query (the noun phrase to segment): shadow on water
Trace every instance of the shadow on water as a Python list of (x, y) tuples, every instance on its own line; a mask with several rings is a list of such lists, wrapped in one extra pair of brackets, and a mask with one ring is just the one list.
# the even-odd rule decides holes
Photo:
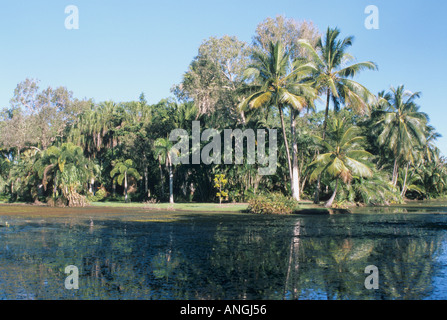
[[(0, 299), (269, 299), (447, 299), (447, 287), (443, 285), (446, 270), (445, 239), (447, 216), (436, 214), (376, 214), (326, 215), (261, 216), (242, 214), (177, 214), (176, 219), (153, 217), (150, 212), (127, 212), (107, 216), (93, 215), (42, 217), (26, 216), (16, 218), (9, 216), (11, 226), (0, 228)], [(68, 264), (79, 267), (79, 290), (68, 290), (64, 288), (65, 268)], [(365, 266), (374, 265), (379, 268), (379, 290), (365, 289)], [(0, 224), (6, 217), (0, 216)]]

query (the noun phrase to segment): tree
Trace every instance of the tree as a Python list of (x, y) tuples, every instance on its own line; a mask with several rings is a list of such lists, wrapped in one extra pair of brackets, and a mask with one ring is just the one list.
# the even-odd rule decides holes
[(244, 116), (236, 107), (240, 101), (236, 91), (243, 83), (243, 72), (249, 63), (249, 54), (248, 45), (235, 37), (225, 36), (219, 38), (211, 37), (203, 42), (198, 50), (198, 54), (191, 63), (188, 70), (184, 75), (181, 83), (172, 89), (178, 99), (183, 102), (189, 101), (193, 101), (198, 109), (197, 118), (203, 115), (214, 116), (216, 124), (222, 123), (222, 120), (230, 119), (235, 122), (244, 121)]
[(35, 167), (41, 179), (44, 190), (47, 190), (47, 184), (53, 184), (53, 201), (59, 196), (58, 190), (60, 190), (63, 198), (67, 201), (69, 206), (81, 206), (85, 205), (85, 197), (80, 195), (81, 188), (87, 183), (92, 174), (89, 165), (89, 161), (84, 156), (82, 148), (71, 143), (63, 143), (60, 148), (55, 146), (49, 147), (35, 163)]
[[(340, 33), (338, 28), (332, 29), (328, 27), (324, 41), (321, 37), (317, 42), (315, 49), (308, 40), (300, 40), (299, 43), (307, 50), (311, 60), (315, 63), (317, 69), (313, 76), (315, 80), (316, 87), (320, 94), (325, 94), (326, 98), (325, 115), (323, 125), (323, 139), (325, 139), (330, 101), (332, 100), (335, 112), (339, 109), (342, 104), (358, 113), (363, 114), (368, 111), (370, 103), (374, 100), (374, 96), (370, 93), (368, 89), (359, 83), (351, 79), (360, 72), (366, 69), (371, 70), (377, 70), (377, 65), (371, 61), (356, 63), (347, 65), (355, 59), (345, 51), (353, 44), (354, 37), (350, 36), (342, 40), (338, 40)], [(319, 178), (318, 180), (314, 202), (319, 203)]]
[(331, 207), (337, 193), (339, 179), (344, 183), (350, 182), (354, 176), (359, 177), (372, 177), (372, 171), (366, 162), (372, 155), (361, 146), (364, 137), (359, 136), (360, 129), (355, 126), (348, 126), (344, 119), (335, 119), (330, 123), (330, 127), (327, 133), (328, 135), (327, 139), (317, 136), (314, 137), (323, 148), (325, 152), (317, 156), (315, 160), (309, 166), (315, 166), (309, 180), (315, 181), (324, 172), (328, 173), (336, 182), (332, 196), (325, 204), (326, 207)]
[(14, 96), (10, 101), (12, 110), (20, 110), (21, 114), (24, 119), (21, 123), (27, 123), (21, 135), (25, 135), (27, 146), (32, 146), (44, 150), (57, 141), (61, 141), (66, 127), (70, 124), (76, 122), (80, 114), (90, 106), (91, 101), (80, 101), (73, 98), (73, 93), (64, 87), (59, 87), (55, 89), (49, 87), (43, 90), (39, 91), (39, 80), (27, 79), (18, 84), (14, 92)]
[(124, 161), (118, 161), (114, 162), (114, 167), (109, 176), (121, 186), (124, 186), (125, 200), (126, 204), (128, 201), (128, 181), (129, 177), (133, 177), (137, 180), (141, 178), (141, 177), (137, 170), (133, 166), (135, 165), (131, 159), (128, 159)]
[(173, 177), (172, 161), (171, 152), (176, 152), (175, 148), (173, 148), (172, 142), (167, 138), (160, 138), (155, 141), (155, 154), (161, 164), (165, 164), (168, 168), (169, 172), (169, 201), (172, 205), (174, 203), (173, 190), (173, 181), (174, 175)]
[(405, 90), (403, 85), (396, 89), (392, 87), (390, 95), (383, 95), (382, 101), (386, 106), (376, 124), (376, 129), (379, 133), (378, 138), (379, 145), (391, 151), (394, 158), (393, 173), (392, 183), (395, 187), (397, 185), (399, 164), (403, 163), (407, 166), (405, 172), (408, 173), (408, 166), (412, 163), (414, 164), (416, 155), (426, 143), (425, 128), (429, 117), (424, 113), (419, 111), (419, 107), (415, 104), (414, 100), (420, 96), (419, 92), (414, 93)]
[(320, 37), (320, 33), (316, 26), (310, 21), (297, 21), (291, 18), (287, 18), (279, 14), (275, 19), (269, 17), (259, 24), (256, 29), (255, 35), (253, 38), (253, 46), (256, 48), (268, 52), (271, 42), (275, 43), (279, 41), (284, 45), (285, 51), (289, 53), (292, 59), (294, 59), (305, 56), (306, 52), (299, 44), (299, 39), (306, 39), (314, 47)]
[[(272, 106), (278, 109), (280, 117), (284, 143), (285, 146), (291, 185), (292, 195), (295, 200), (300, 200), (298, 167), (296, 162), (292, 163), (289, 146), (284, 123), (284, 110), (289, 106), (290, 112), (301, 111), (315, 96), (315, 92), (309, 83), (304, 81), (309, 73), (312, 69), (312, 65), (308, 64), (303, 64), (301, 60), (297, 60), (292, 63), (289, 57), (289, 54), (285, 52), (282, 44), (279, 42), (275, 43), (270, 43), (270, 50), (266, 53), (259, 51), (253, 51), (253, 62), (246, 71), (246, 77), (254, 77), (254, 84), (248, 88), (255, 92), (246, 98), (239, 106), (242, 110), (247, 110), (259, 109), (268, 110)], [(296, 143), (293, 127), (294, 121), (292, 121), (292, 142)]]
[(224, 198), (228, 197), (228, 192), (224, 189), (226, 184), (228, 183), (228, 180), (226, 179), (224, 174), (216, 174), (214, 180), (214, 187), (218, 189), (218, 191), (216, 194), (216, 195), (219, 199), (219, 203), (221, 204), (222, 202), (222, 198)]

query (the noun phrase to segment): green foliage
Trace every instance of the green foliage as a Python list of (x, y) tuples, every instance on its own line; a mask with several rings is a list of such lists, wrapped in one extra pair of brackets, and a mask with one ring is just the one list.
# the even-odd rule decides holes
[[(357, 63), (347, 51), (352, 46), (353, 37), (340, 38), (340, 30), (329, 27), (322, 38), (311, 22), (298, 23), (292, 19), (278, 18), (264, 20), (257, 28), (251, 45), (231, 36), (211, 37), (203, 42), (180, 83), (172, 89), (178, 101), (171, 98), (149, 105), (142, 93), (137, 101), (119, 102), (107, 101), (95, 103), (90, 100), (78, 101), (65, 87), (40, 89), (37, 80), (28, 79), (18, 84), (11, 102), (11, 107), (0, 113), (0, 191), (11, 201), (47, 202), (53, 205), (84, 205), (87, 201), (101, 201), (107, 193), (115, 201), (128, 200), (128, 190), (133, 200), (144, 201), (152, 199), (174, 202), (174, 198), (187, 201), (213, 202), (216, 198), (233, 202), (252, 202), (254, 212), (290, 212), (286, 197), (317, 199), (320, 192), (326, 197), (333, 195), (332, 201), (339, 207), (354, 203), (373, 205), (399, 203), (406, 199), (423, 199), (441, 197), (447, 193), (447, 160), (443, 158), (435, 143), (439, 135), (429, 123), (429, 118), (416, 103), (419, 93), (411, 93), (402, 86), (381, 92), (375, 97), (363, 86), (352, 79), (365, 70), (376, 70), (377, 66), (371, 61)], [(199, 119), (201, 129), (279, 129), (277, 168), (275, 175), (261, 177), (257, 172), (261, 164), (232, 166), (224, 165), (183, 164), (175, 167), (172, 162), (173, 142), (167, 138), (173, 129), (184, 129), (191, 135), (191, 122)], [(327, 106), (323, 111), (315, 112), (314, 105), (318, 98)], [(94, 196), (88, 192), (101, 186)], [(267, 142), (266, 151), (271, 151)]]
[(266, 195), (260, 195), (256, 196), (249, 201), (248, 211), (255, 214), (276, 214), (280, 215), (285, 214), (291, 214), (298, 204), (295, 200), (280, 193), (271, 193)]
[(103, 188), (99, 188), (94, 195), (91, 192), (87, 197), (88, 201), (92, 202), (96, 202), (101, 201), (105, 199), (107, 195), (107, 191)]
[(216, 174), (214, 178), (214, 188), (218, 189), (218, 191), (216, 194), (216, 195), (219, 199), (220, 204), (222, 201), (222, 199), (225, 199), (229, 196), (228, 191), (225, 190), (225, 187), (228, 182), (228, 179), (226, 179), (224, 174)]

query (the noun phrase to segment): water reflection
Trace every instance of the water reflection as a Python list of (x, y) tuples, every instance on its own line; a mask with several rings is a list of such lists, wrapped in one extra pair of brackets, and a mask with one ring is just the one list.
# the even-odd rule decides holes
[[(277, 217), (242, 215), (201, 215), (193, 214), (175, 222), (149, 222), (127, 221), (116, 216), (112, 219), (78, 217), (46, 219), (18, 218), (8, 227), (0, 228), (0, 299), (446, 299), (447, 289), (443, 284), (446, 269), (445, 234), (447, 218), (442, 215), (426, 214), (362, 214), (331, 216), (299, 216)], [(79, 267), (79, 290), (64, 289), (65, 269), (69, 264)], [(368, 265), (378, 266), (379, 274), (379, 290), (367, 290), (363, 284), (367, 275), (363, 272)]]

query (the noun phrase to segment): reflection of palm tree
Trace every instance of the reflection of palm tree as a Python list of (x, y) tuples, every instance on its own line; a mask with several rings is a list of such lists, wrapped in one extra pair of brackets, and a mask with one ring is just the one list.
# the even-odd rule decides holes
[[(382, 266), (383, 272), (381, 272), (382, 283), (381, 288), (388, 298), (401, 299), (421, 299), (429, 290), (431, 283), (431, 276), (433, 273), (433, 262), (434, 256), (438, 248), (439, 242), (434, 240), (426, 240), (422, 238), (413, 238), (411, 239), (395, 239), (395, 246), (392, 250), (393, 256), (386, 260)], [(389, 251), (389, 249), (382, 248)]]
[(181, 260), (176, 257), (173, 258), (171, 250), (167, 250), (169, 251), (165, 253), (160, 253), (153, 257), (151, 261), (151, 267), (153, 271), (154, 276), (158, 279), (164, 279), (168, 280), (170, 276), (179, 265)]
[[(289, 285), (289, 281), (292, 274), (298, 274), (299, 270), (299, 255), (300, 239), (301, 221), (298, 219), (294, 226), (293, 233), (289, 251), (289, 255), (288, 266), (285, 283), (285, 294), (287, 293)], [(297, 293), (297, 288), (294, 286), (293, 294), (296, 295)], [(292, 268), (293, 265), (293, 270)]]
[[(326, 294), (327, 299), (339, 299), (350, 298), (361, 294), (359, 285), (361, 281), (359, 281), (359, 266), (364, 266), (368, 265), (367, 260), (374, 249), (374, 244), (370, 241), (363, 241), (357, 242), (348, 237), (343, 239), (312, 239), (307, 242), (305, 246), (306, 254), (314, 257), (314, 261), (317, 268), (313, 268), (308, 271), (321, 276), (322, 283), (318, 282), (317, 285), (323, 287)], [(319, 274), (317, 269), (322, 270)], [(313, 277), (319, 277), (314, 275)]]

